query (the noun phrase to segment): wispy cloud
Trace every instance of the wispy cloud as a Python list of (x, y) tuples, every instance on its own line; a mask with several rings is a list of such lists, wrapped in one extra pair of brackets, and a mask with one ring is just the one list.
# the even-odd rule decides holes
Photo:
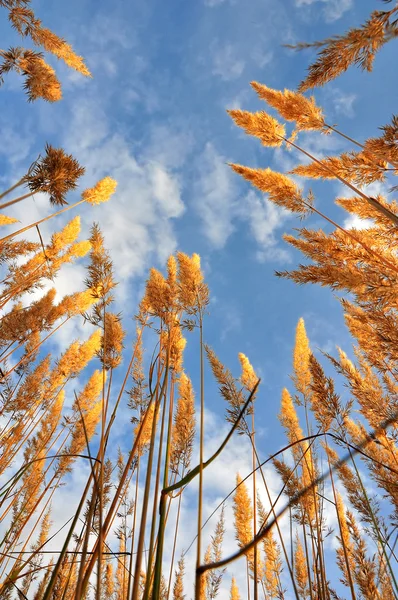
[(349, 10), (353, 7), (353, 0), (327, 0), (326, 5), (324, 12), (326, 21), (331, 22), (335, 21), (339, 19)]
[(217, 152), (213, 145), (208, 142), (198, 162), (199, 166), (198, 180), (195, 188), (194, 201), (196, 210), (201, 220), (204, 233), (214, 248), (222, 248), (235, 228), (232, 223), (234, 214), (234, 200), (236, 196), (236, 188), (229, 167), (225, 164), (227, 160)]
[(245, 62), (242, 58), (238, 56), (232, 44), (227, 44), (223, 46), (216, 45), (212, 53), (213, 57), (213, 64), (212, 73), (225, 81), (230, 81), (239, 78), (243, 73), (245, 66)]
[(336, 113), (347, 117), (352, 118), (355, 116), (354, 103), (357, 99), (357, 95), (353, 93), (348, 92), (344, 92), (338, 88), (332, 88), (328, 90), (328, 98), (332, 104)]
[(343, 225), (345, 229), (355, 229), (360, 230), (365, 229), (373, 225), (373, 224), (372, 220), (368, 219), (362, 219), (357, 215), (351, 215), (345, 219)]
[(266, 200), (264, 197), (260, 197), (251, 190), (245, 198), (245, 210), (252, 234), (259, 247), (257, 254), (257, 258), (261, 263), (270, 260), (289, 261), (290, 257), (289, 252), (284, 247), (277, 247), (278, 243), (278, 239), (274, 234), (286, 221), (290, 213)]
[(215, 7), (225, 3), (234, 3), (235, 0), (204, 0), (204, 5), (208, 7)]
[(333, 22), (339, 19), (349, 10), (353, 7), (353, 0), (295, 0), (296, 6), (300, 7), (305, 6), (309, 6), (317, 2), (323, 2), (325, 5), (322, 12), (324, 19), (328, 22)]

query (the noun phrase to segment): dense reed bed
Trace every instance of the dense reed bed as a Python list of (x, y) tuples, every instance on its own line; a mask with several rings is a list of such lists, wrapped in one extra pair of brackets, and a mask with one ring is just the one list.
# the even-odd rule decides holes
[[(0, 345), (1, 358), (0, 423), (0, 597), (36, 600), (78, 600), (86, 598), (122, 600), (215, 599), (227, 586), (231, 598), (321, 600), (397, 599), (398, 433), (397, 201), (368, 194), (367, 187), (374, 182), (391, 182), (398, 173), (398, 123), (395, 116), (377, 137), (358, 142), (328, 123), (320, 106), (302, 92), (336, 77), (354, 62), (370, 70), (375, 51), (396, 35), (398, 7), (374, 13), (363, 27), (318, 44), (322, 49), (300, 91), (278, 91), (256, 82), (251, 83), (266, 111), (229, 110), (234, 122), (269, 148), (290, 147), (299, 163), (288, 174), (231, 163), (231, 168), (279, 205), (303, 218), (315, 213), (327, 223), (326, 231), (302, 227), (284, 238), (308, 259), (294, 271), (277, 273), (299, 284), (314, 283), (337, 290), (347, 326), (355, 343), (355, 363), (339, 348), (335, 355), (314, 356), (302, 318), (295, 332), (290, 389), (282, 389), (278, 418), (287, 440), (283, 448), (261, 448), (256, 437), (256, 406), (262, 387), (248, 357), (239, 352), (240, 375), (232, 374), (205, 341), (210, 295), (198, 255), (179, 252), (169, 258), (164, 272), (151, 268), (136, 314), (119, 315), (115, 308), (118, 290), (112, 258), (98, 224), (93, 224), (89, 240), (79, 241), (80, 219), (76, 215), (45, 244), (39, 226), (84, 203), (91, 205), (101, 221), (101, 204), (111, 199), (117, 184), (109, 175), (81, 193), (81, 200), (68, 205), (68, 194), (77, 188), (85, 169), (65, 150), (48, 145), (20, 179), (0, 194), (0, 224), (6, 232), (1, 236)], [(87, 76), (89, 70), (66, 42), (42, 26), (25, 0), (0, 0), (17, 32)], [(24, 76), (28, 99), (59, 100), (61, 86), (40, 52), (15, 48), (2, 52), (1, 75), (13, 69)], [(205, 512), (206, 474), (234, 443), (247, 452), (252, 471), (236, 474), (236, 485), (210, 516)], [(317, 207), (315, 195), (305, 187), (309, 179), (339, 180), (350, 194), (335, 200), (342, 209), (362, 220), (363, 228), (346, 229)], [(225, 407), (226, 435), (212, 453), (206, 448), (205, 415), (209, 401), (206, 369), (215, 381)], [(49, 216), (16, 230), (11, 208), (39, 191), (47, 195), (55, 211)], [(342, 136), (353, 145), (349, 152), (318, 159), (299, 140), (303, 131)], [(87, 272), (80, 291), (56, 300), (56, 275), (66, 264), (82, 260)], [(72, 319), (84, 319), (91, 332), (87, 339), (72, 341), (59, 356), (53, 356), (52, 337)], [(84, 477), (72, 515), (56, 529), (52, 521), (53, 507), (68, 498), (68, 485), (78, 464)], [(183, 514), (195, 510), (195, 534), (179, 556)], [(120, 413), (130, 422), (128, 451), (117, 451), (118, 433), (115, 424)], [(196, 364), (183, 362), (187, 340), (195, 348)], [(225, 536), (234, 530), (236, 550), (226, 557)], [(135, 339), (126, 336), (127, 320), (134, 315)], [(347, 391), (339, 394), (330, 370)], [(38, 237), (36, 242), (22, 238), (27, 231)], [(213, 517), (213, 534), (204, 526)], [(346, 62), (335, 60), (336, 51)]]

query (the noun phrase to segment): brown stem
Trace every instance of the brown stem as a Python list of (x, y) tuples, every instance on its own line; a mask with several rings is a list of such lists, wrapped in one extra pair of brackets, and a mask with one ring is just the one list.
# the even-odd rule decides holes
[[(325, 126), (332, 131), (336, 133), (347, 140), (361, 148), (361, 149), (366, 150), (367, 153), (371, 154), (370, 150), (367, 150), (365, 146), (349, 136), (336, 129), (336, 128), (325, 123)], [(395, 167), (393, 170), (395, 170), (398, 165), (398, 164), (387, 159), (384, 155), (373, 152), (372, 152), (373, 155), (380, 159), (384, 160)], [(378, 163), (373, 163), (376, 164)]]
[(301, 152), (315, 162), (320, 165), (326, 170), (332, 174), (334, 178), (338, 179), (342, 183), (352, 190), (356, 194), (363, 198), (366, 201), (374, 208), (380, 212), (385, 216), (391, 220), (395, 225), (398, 225), (398, 216), (396, 215), (377, 201), (377, 200), (368, 196), (352, 184), (347, 180), (338, 175), (333, 169), (324, 164), (310, 153), (286, 138), (281, 138), (288, 144)]
[(0, 239), (0, 243), (7, 241), (22, 233), (23, 233), (36, 226), (51, 219), (52, 218), (61, 214), (85, 202), (85, 200), (81, 200), (60, 210), (48, 216), (14, 232)]
[(62, 327), (71, 317), (68, 317), (62, 322), (54, 329), (29, 352), (20, 359), (18, 363), (13, 367), (5, 374), (1, 377), (0, 382), (5, 379), (17, 368), (24, 362), (52, 335)]
[(33, 193), (32, 192), (28, 192), (30, 193), (25, 194), (10, 201), (4, 203), (0, 205), (0, 209), (6, 208), (17, 203), (18, 203), (23, 200), (30, 197), (33, 197)]
[[(24, 183), (26, 179), (24, 178), (27, 176), (24, 176), (15, 184), (2, 193), (0, 195), (0, 199), (1, 199), (20, 186)], [(2, 205), (0, 205), (0, 210), (2, 207)]]

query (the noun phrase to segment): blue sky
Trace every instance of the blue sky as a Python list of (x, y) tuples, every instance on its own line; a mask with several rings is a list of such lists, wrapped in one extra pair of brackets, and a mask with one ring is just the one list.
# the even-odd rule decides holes
[[(64, 100), (53, 105), (39, 101), (27, 107), (18, 78), (7, 80), (3, 89), (0, 122), (6, 143), (0, 151), (1, 179), (6, 182), (21, 175), (47, 141), (73, 153), (87, 169), (82, 185), (89, 185), (107, 173), (119, 181), (118, 191), (112, 202), (96, 211), (83, 209), (82, 216), (86, 232), (92, 220), (99, 220), (114, 260), (125, 317), (132, 316), (149, 266), (162, 267), (168, 255), (176, 249), (200, 253), (212, 296), (206, 339), (232, 369), (237, 370), (237, 351), (246, 352), (263, 378), (267, 420), (276, 412), (281, 386), (288, 384), (295, 325), (303, 315), (313, 345), (332, 351), (337, 342), (348, 350), (349, 341), (338, 304), (329, 291), (313, 286), (299, 287), (276, 278), (273, 271), (293, 268), (302, 258), (281, 239), (283, 233), (301, 225), (295, 218), (275, 208), (227, 168), (227, 161), (284, 170), (297, 162), (297, 155), (284, 151), (272, 152), (234, 127), (226, 108), (265, 109), (248, 84), (253, 79), (276, 88), (297, 87), (314, 52), (295, 53), (281, 44), (320, 39), (359, 23), (380, 3), (343, 0), (281, 2), (225, 0), (172, 1), (94, 3), (72, 1), (62, 7), (44, 1), (33, 4), (44, 23), (72, 43), (77, 52), (83, 55), (94, 76), (90, 81), (56, 63), (63, 84)], [(375, 72), (369, 75), (355, 69), (315, 93), (330, 122), (359, 140), (376, 133), (392, 114), (397, 95), (396, 82), (385, 76), (395, 48), (392, 43), (377, 55)], [(314, 187), (318, 207), (341, 222), (347, 216), (331, 202), (342, 186), (328, 183)], [(345, 149), (335, 136), (301, 136), (300, 141), (319, 156)], [(46, 203), (21, 208), (23, 221), (49, 210)], [(5, 47), (19, 42), (3, 18), (0, 30)], [(325, 226), (318, 218), (311, 221), (315, 227)]]
[[(82, 185), (88, 186), (107, 174), (119, 181), (118, 192), (107, 206), (81, 210), (85, 234), (93, 220), (100, 222), (120, 280), (119, 309), (123, 310), (127, 325), (135, 310), (149, 266), (162, 268), (168, 255), (177, 249), (200, 254), (212, 297), (206, 328), (206, 340), (233, 371), (239, 374), (238, 351), (247, 354), (263, 381), (257, 409), (262, 451), (265, 456), (281, 444), (283, 438), (275, 426), (282, 386), (288, 386), (295, 326), (302, 315), (313, 347), (333, 351), (336, 343), (351, 354), (350, 339), (338, 303), (330, 291), (313, 286), (299, 287), (275, 277), (273, 271), (294, 268), (302, 258), (282, 241), (282, 234), (300, 226), (299, 221), (270, 204), (228, 169), (227, 161), (284, 170), (297, 162), (297, 155), (285, 151), (271, 152), (236, 128), (226, 113), (226, 108), (266, 109), (249, 86), (252, 79), (278, 89), (298, 87), (314, 52), (296, 53), (281, 46), (286, 43), (318, 40), (363, 22), (371, 10), (383, 8), (378, 0), (167, 0), (115, 0), (111, 1), (73, 0), (63, 3), (35, 0), (33, 7), (46, 26), (67, 39), (86, 60), (94, 79), (85, 79), (54, 62), (63, 84), (64, 101), (51, 105), (39, 101), (27, 107), (18, 78), (9, 77), (1, 91), (0, 127), (3, 141), (0, 148), (0, 182), (2, 187), (20, 177), (48, 141), (74, 154), (87, 169)], [(377, 127), (387, 123), (396, 108), (398, 84), (390, 75), (397, 43), (388, 44), (378, 55), (372, 75), (354, 69), (314, 94), (325, 110), (329, 122), (360, 141), (377, 133)], [(328, 183), (314, 186), (316, 204), (341, 224), (347, 216), (333, 204), (333, 198), (342, 192), (340, 184)], [(319, 156), (340, 152), (347, 147), (338, 138), (303, 135), (300, 142)], [(15, 210), (23, 224), (50, 211), (45, 201), (40, 197)], [(82, 267), (71, 267), (59, 281), (61, 292), (77, 287), (85, 275)], [(0, 24), (2, 48), (18, 44), (17, 37), (10, 29), (4, 14)], [(223, 401), (216, 398), (209, 371), (209, 406), (215, 419), (223, 414)], [(195, 352), (192, 343), (187, 349), (187, 371)], [(314, 228), (325, 225), (314, 217), (308, 221)], [(68, 336), (80, 331), (79, 325), (67, 332)], [(192, 378), (197, 380), (196, 366), (191, 368)]]

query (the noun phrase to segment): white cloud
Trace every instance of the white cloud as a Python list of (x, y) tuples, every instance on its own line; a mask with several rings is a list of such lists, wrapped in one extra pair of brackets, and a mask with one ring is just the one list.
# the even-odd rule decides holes
[(267, 65), (271, 63), (272, 63), (274, 56), (274, 52), (271, 50), (264, 50), (260, 48), (255, 48), (252, 53), (251, 56), (254, 61), (258, 67), (263, 68)]
[[(361, 219), (358, 215), (352, 214), (348, 214), (343, 222), (343, 227), (346, 229), (365, 229), (374, 225), (374, 222), (370, 219)], [(361, 188), (368, 196), (373, 197), (382, 196), (387, 197), (388, 193), (388, 187), (385, 183), (379, 182), (374, 182)], [(337, 198), (343, 198), (352, 197), (352, 195), (344, 184), (339, 184), (336, 186), (337, 190)]]
[(234, 229), (232, 222), (234, 213), (234, 201), (236, 194), (236, 190), (229, 167), (225, 164), (226, 160), (217, 152), (211, 143), (207, 143), (204, 151), (198, 160), (199, 168), (199, 178), (195, 187), (194, 204), (203, 224), (204, 234), (215, 248), (222, 248)]
[(309, 6), (317, 2), (323, 2), (325, 6), (322, 12), (324, 17), (327, 22), (333, 22), (341, 18), (344, 14), (346, 12), (352, 8), (353, 4), (353, 0), (295, 0), (295, 4), (299, 7), (304, 6)]
[(155, 160), (165, 166), (172, 168), (178, 168), (184, 165), (193, 149), (194, 143), (193, 137), (186, 124), (180, 129), (175, 129), (165, 124), (157, 124), (149, 129), (149, 139), (144, 150), (144, 158), (151, 160)]
[(242, 321), (241, 316), (238, 310), (235, 306), (224, 301), (221, 319), (222, 321), (220, 337), (221, 341), (223, 342), (231, 332), (235, 332), (240, 330), (242, 326)]
[(138, 43), (135, 30), (131, 28), (127, 22), (118, 17), (111, 14), (107, 11), (106, 13), (97, 13), (87, 29), (87, 37), (91, 44), (106, 49), (118, 47), (127, 50), (132, 50)]
[(240, 57), (236, 55), (236, 51), (232, 44), (227, 44), (222, 47), (215, 47), (212, 52), (213, 58), (213, 64), (212, 73), (225, 81), (230, 81), (239, 78), (245, 67), (245, 61)]
[[(171, 220), (180, 217), (185, 209), (181, 196), (179, 175), (164, 162), (165, 148), (152, 156), (153, 140), (149, 142), (149, 148), (140, 152), (141, 158), (134, 151), (131, 143), (121, 134), (111, 135), (102, 107), (91, 102), (86, 103), (79, 102), (79, 108), (73, 116), (71, 131), (79, 131), (79, 136), (66, 134), (66, 145), (86, 168), (84, 185), (91, 186), (99, 179), (107, 175), (114, 177), (118, 183), (117, 192), (110, 202), (99, 207), (86, 207), (82, 213), (84, 222), (87, 226), (94, 220), (99, 220), (108, 247), (112, 248), (112, 253), (116, 274), (116, 279), (123, 282), (138, 275), (142, 275), (152, 260), (163, 260), (167, 254), (175, 250), (177, 242)], [(174, 148), (174, 157), (172, 163), (177, 164), (182, 162), (179, 156), (185, 150), (181, 143)], [(98, 218), (94, 213), (98, 210)]]
[(353, 0), (328, 0), (325, 9), (324, 14), (325, 12), (325, 18), (327, 22), (333, 22), (341, 18), (345, 13), (353, 7)]
[(261, 197), (251, 189), (245, 198), (238, 201), (238, 189), (233, 179), (233, 175), (226, 163), (226, 159), (217, 152), (212, 144), (208, 143), (199, 161), (199, 179), (195, 187), (194, 201), (196, 210), (202, 220), (204, 233), (214, 248), (222, 248), (235, 228), (235, 221), (240, 220), (248, 223), (255, 242), (258, 246), (257, 258), (261, 262), (271, 260), (289, 260), (289, 252), (284, 248), (278, 247), (278, 238), (274, 234), (284, 223), (290, 214), (285, 210), (276, 206), (267, 200), (265, 196)]
[(242, 110), (247, 104), (250, 98), (250, 93), (248, 89), (243, 89), (233, 96), (228, 98), (220, 103), (223, 109), (236, 110)]
[(350, 215), (349, 217), (345, 219), (343, 225), (345, 229), (356, 229), (358, 230), (365, 229), (374, 225), (373, 221), (370, 219), (362, 219), (357, 215)]
[[(2, 143), (0, 149), (0, 156), (4, 157), (11, 165), (22, 160), (29, 162), (29, 155), (31, 151), (32, 139), (26, 131), (26, 126), (18, 130), (17, 131), (8, 124), (5, 118), (1, 118), (0, 124), (2, 133)], [(20, 173), (21, 177), (24, 173)], [(1, 180), (3, 180), (3, 176), (1, 176)]]
[(352, 119), (355, 115), (354, 107), (353, 105), (357, 98), (356, 94), (352, 93), (346, 93), (341, 90), (337, 88), (332, 89), (328, 90), (328, 98), (330, 99), (337, 114), (341, 114)]
[(253, 236), (259, 247), (257, 258), (262, 262), (269, 260), (289, 260), (289, 254), (286, 249), (277, 247), (278, 240), (275, 236), (275, 231), (281, 227), (290, 215), (289, 212), (273, 204), (264, 197), (260, 197), (250, 190), (245, 199), (245, 212), (247, 216)]
[(225, 3), (234, 3), (234, 0), (204, 0), (204, 2), (205, 6), (212, 7), (218, 6)]

